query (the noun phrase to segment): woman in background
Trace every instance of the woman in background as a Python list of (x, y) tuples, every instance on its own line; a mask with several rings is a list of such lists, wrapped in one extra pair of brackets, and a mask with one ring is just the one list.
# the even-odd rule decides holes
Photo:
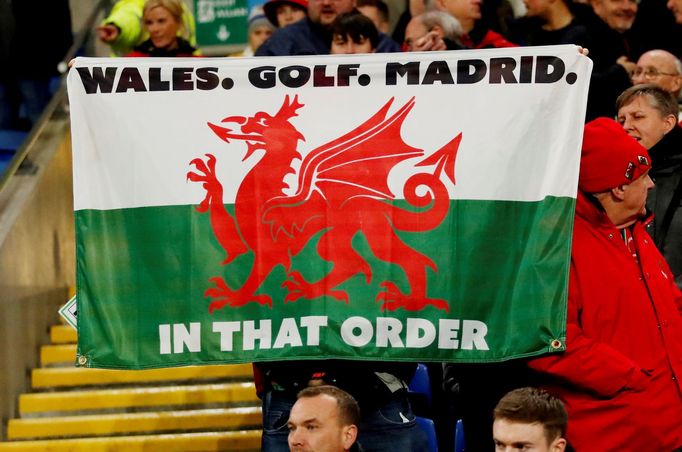
[(137, 46), (126, 56), (137, 57), (189, 57), (199, 55), (198, 50), (194, 47), (182, 36), (178, 36), (183, 30), (183, 24), (182, 17), (183, 11), (181, 0), (147, 0), (144, 5), (142, 22), (145, 29), (149, 34), (149, 39)]

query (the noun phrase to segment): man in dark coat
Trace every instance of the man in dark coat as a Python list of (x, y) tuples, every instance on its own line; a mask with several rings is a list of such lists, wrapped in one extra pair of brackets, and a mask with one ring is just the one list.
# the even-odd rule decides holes
[[(308, 17), (276, 31), (256, 52), (256, 56), (322, 55), (330, 53), (331, 34), (330, 27), (335, 18), (340, 14), (354, 11), (356, 4), (356, 0), (317, 0), (308, 2)], [(377, 53), (400, 52), (400, 46), (385, 34), (380, 33), (379, 41), (376, 51)]]

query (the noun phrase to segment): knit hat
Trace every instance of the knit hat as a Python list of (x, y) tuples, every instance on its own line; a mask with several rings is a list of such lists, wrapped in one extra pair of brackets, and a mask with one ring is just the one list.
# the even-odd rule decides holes
[(263, 14), (257, 14), (249, 19), (248, 26), (248, 33), (250, 33), (257, 28), (262, 27), (266, 27), (274, 31), (275, 27)]
[(277, 8), (281, 5), (288, 4), (292, 6), (297, 7), (301, 9), (307, 13), (308, 1), (306, 0), (269, 0), (263, 5), (263, 9), (265, 14), (272, 24), (279, 26), (277, 19)]
[(647, 172), (651, 167), (651, 161), (646, 149), (633, 138), (627, 134), (623, 127), (610, 118), (602, 117), (594, 120), (585, 125), (580, 166), (579, 189), (587, 193), (597, 193), (606, 191), (617, 186), (629, 184)]

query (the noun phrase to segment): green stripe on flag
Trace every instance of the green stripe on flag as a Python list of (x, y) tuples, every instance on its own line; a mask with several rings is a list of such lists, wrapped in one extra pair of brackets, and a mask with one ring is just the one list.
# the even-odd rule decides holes
[[(143, 368), (216, 362), (246, 362), (261, 360), (346, 358), (350, 359), (488, 362), (549, 352), (554, 338), (564, 342), (569, 257), (575, 198), (548, 198), (540, 202), (452, 200), (449, 214), (438, 228), (425, 233), (399, 233), (405, 243), (434, 260), (439, 272), (428, 271), (427, 296), (448, 300), (450, 308), (449, 314), (430, 306), (420, 311), (381, 311), (381, 304), (375, 301), (382, 281), (392, 281), (403, 290), (410, 289), (402, 268), (376, 259), (363, 235), (357, 233), (351, 245), (372, 267), (373, 277), (369, 284), (359, 274), (339, 286), (349, 294), (349, 304), (328, 298), (284, 303), (285, 289), (280, 286), (286, 277), (283, 265), (266, 274), (260, 292), (273, 295), (273, 308), (252, 303), (235, 309), (228, 306), (209, 314), (204, 291), (211, 286), (209, 278), (221, 275), (230, 287), (238, 287), (248, 275), (254, 258), (250, 252), (227, 265), (220, 265), (226, 256), (213, 235), (208, 215), (198, 213), (193, 206), (152, 207), (111, 210), (86, 210), (76, 211), (79, 354), (86, 357), (88, 367)], [(332, 264), (320, 259), (315, 248), (318, 234), (292, 260), (292, 268), (311, 281), (321, 278)], [(366, 332), (372, 333), (366, 345), (351, 345), (339, 336), (343, 325), (362, 343)], [(326, 325), (318, 328), (302, 326), (300, 317), (326, 318)], [(244, 339), (242, 333), (250, 329), (270, 332), (270, 339)], [(424, 319), (435, 327), (435, 337), (428, 345), (429, 328), (419, 330), (425, 323), (416, 319)], [(226, 324), (239, 327), (233, 335), (219, 332)], [(388, 325), (393, 329), (388, 340), (378, 338)], [(479, 322), (484, 322), (488, 331), (481, 340)], [(319, 333), (319, 346), (313, 342), (314, 329)], [(457, 319), (459, 323), (442, 323), (440, 319)], [(169, 340), (160, 339), (167, 332)]]

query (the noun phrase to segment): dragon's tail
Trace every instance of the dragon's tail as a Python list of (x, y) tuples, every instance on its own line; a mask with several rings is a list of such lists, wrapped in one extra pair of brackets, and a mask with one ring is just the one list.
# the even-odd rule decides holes
[[(445, 175), (454, 185), (455, 181), (455, 162), (457, 153), (462, 137), (461, 133), (436, 152), (420, 162), (415, 166), (435, 166), (433, 173), (417, 173), (407, 179), (403, 191), (404, 198), (412, 207), (420, 209), (416, 211), (399, 209), (394, 213), (392, 220), (395, 227), (400, 230), (412, 232), (424, 231), (433, 229), (441, 223), (449, 211), (450, 201), (448, 191), (440, 176)], [(419, 194), (420, 188), (423, 194)]]

